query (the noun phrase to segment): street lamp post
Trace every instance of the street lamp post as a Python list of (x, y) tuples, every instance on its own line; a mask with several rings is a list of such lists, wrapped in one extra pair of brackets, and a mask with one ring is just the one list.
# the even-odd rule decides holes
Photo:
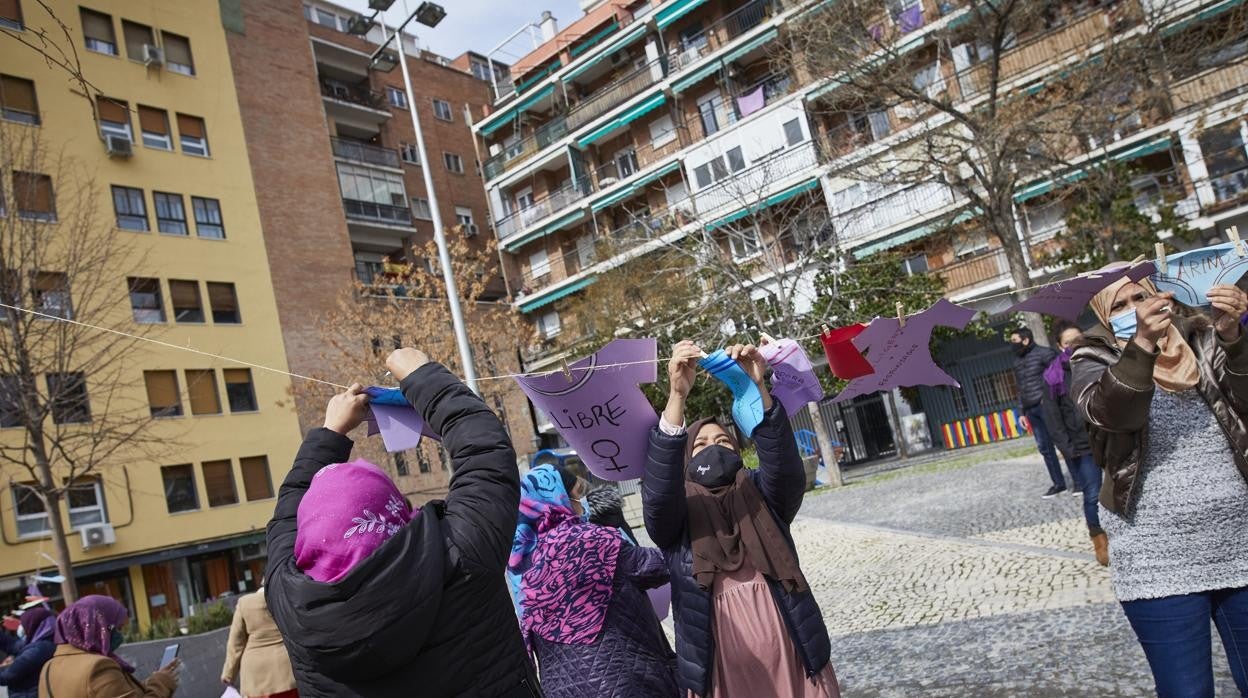
[(413, 18), (432, 27), (446, 14), (440, 6), (430, 2), (422, 2), (415, 13), (408, 12), (407, 0), (403, 0), (403, 9), (406, 20), (390, 35), (382, 18), (383, 34), (388, 34), (379, 48), (372, 55), (371, 59), (374, 64), (382, 57), (391, 40), (397, 39), (399, 62), (401, 68), (409, 111), (413, 123), (422, 172), (431, 211), (435, 242), (438, 250), (457, 345), (463, 367), (464, 382), (475, 393), (480, 394), (474, 363), (448, 247), (441, 213), (431, 173), (432, 167), (427, 153), (401, 34), (402, 30)]

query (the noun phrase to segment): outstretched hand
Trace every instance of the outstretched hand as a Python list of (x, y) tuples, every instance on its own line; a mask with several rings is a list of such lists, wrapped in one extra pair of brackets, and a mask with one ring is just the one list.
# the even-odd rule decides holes
[(344, 436), (358, 426), (367, 418), (369, 410), (369, 395), (363, 391), (363, 387), (358, 383), (353, 383), (346, 392), (334, 395), (330, 400), (326, 408), (324, 427)]
[(725, 350), (729, 357), (736, 361), (756, 385), (761, 393), (764, 410), (769, 410), (772, 405), (770, 394), (764, 383), (768, 366), (767, 362), (758, 348), (750, 344), (738, 344), (730, 347)]

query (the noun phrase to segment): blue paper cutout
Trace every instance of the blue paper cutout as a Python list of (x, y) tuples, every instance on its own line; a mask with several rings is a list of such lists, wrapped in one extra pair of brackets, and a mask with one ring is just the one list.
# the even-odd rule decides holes
[(1166, 274), (1159, 272), (1151, 276), (1154, 283), (1161, 292), (1173, 292), (1177, 301), (1191, 307), (1203, 307), (1211, 305), (1206, 293), (1213, 287), (1222, 284), (1235, 285), (1248, 270), (1248, 256), (1241, 257), (1236, 252), (1232, 243), (1225, 243), (1171, 255), (1166, 258)]
[(729, 387), (734, 396), (732, 411), (734, 420), (743, 433), (750, 436), (763, 419), (762, 397), (758, 387), (749, 376), (724, 350), (720, 349), (700, 360), (699, 365)]

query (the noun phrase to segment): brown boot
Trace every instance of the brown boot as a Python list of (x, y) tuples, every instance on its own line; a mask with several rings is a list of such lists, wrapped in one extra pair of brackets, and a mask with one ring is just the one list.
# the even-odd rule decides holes
[(1109, 566), (1109, 561), (1108, 540), (1107, 535), (1102, 531), (1091, 536), (1094, 548), (1096, 559), (1101, 566)]

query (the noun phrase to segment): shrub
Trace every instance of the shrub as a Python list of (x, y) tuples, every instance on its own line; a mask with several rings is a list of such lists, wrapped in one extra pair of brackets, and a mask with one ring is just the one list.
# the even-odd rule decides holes
[(199, 634), (230, 626), (233, 618), (233, 610), (223, 602), (217, 602), (204, 605), (199, 607), (196, 614), (189, 617), (187, 621), (188, 630), (190, 634)]

